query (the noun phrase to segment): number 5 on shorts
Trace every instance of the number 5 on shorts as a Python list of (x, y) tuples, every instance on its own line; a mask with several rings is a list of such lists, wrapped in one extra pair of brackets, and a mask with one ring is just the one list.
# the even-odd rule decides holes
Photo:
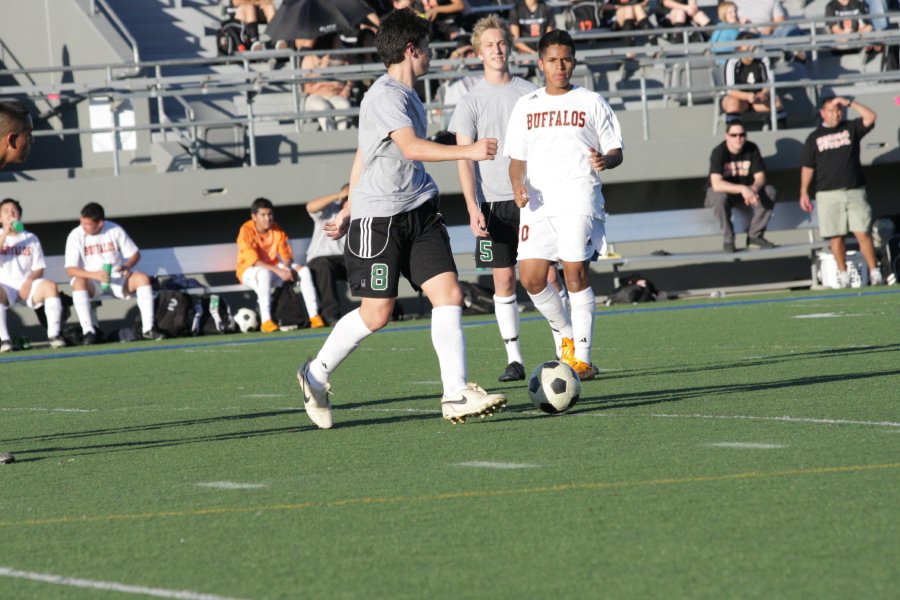
[(487, 263), (493, 261), (492, 240), (479, 240), (479, 257), (480, 261)]
[(376, 263), (371, 266), (370, 284), (372, 290), (383, 291), (387, 289), (388, 285), (388, 276), (389, 270), (387, 265), (383, 263)]

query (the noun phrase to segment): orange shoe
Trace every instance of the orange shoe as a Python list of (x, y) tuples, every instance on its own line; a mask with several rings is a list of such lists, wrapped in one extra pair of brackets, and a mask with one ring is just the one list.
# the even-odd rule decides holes
[(597, 373), (594, 367), (589, 363), (573, 357), (569, 360), (562, 359), (562, 361), (573, 369), (581, 381), (586, 381), (593, 380)]
[(326, 327), (326, 323), (321, 315), (316, 315), (310, 318), (310, 327), (316, 329), (314, 328), (319, 328)]
[(563, 337), (561, 342), (560, 355), (560, 360), (568, 365), (570, 360), (575, 360), (574, 351), (574, 342), (572, 338)]
[(271, 320), (267, 320), (261, 324), (260, 329), (262, 332), (269, 333), (279, 331), (279, 326), (275, 322)]

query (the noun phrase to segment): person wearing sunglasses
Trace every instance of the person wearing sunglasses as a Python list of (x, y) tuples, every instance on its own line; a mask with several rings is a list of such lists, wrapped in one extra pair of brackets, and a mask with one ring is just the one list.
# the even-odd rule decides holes
[(775, 189), (766, 183), (766, 166), (757, 145), (747, 140), (746, 130), (741, 119), (732, 119), (727, 122), (725, 140), (714, 148), (710, 157), (709, 179), (704, 206), (711, 208), (723, 232), (723, 251), (730, 253), (736, 252), (735, 234), (731, 218), (733, 208), (749, 211), (751, 215), (747, 235), (747, 249), (762, 249), (776, 247), (764, 235), (774, 207)]

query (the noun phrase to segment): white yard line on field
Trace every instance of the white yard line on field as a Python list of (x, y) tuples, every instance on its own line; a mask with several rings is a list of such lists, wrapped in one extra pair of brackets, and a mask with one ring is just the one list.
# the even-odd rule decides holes
[(64, 586), (111, 591), (125, 593), (138, 594), (163, 598), (170, 598), (182, 600), (240, 600), (236, 598), (227, 597), (184, 590), (173, 590), (132, 585), (116, 582), (112, 582), (75, 578), (43, 573), (24, 571), (0, 566), (0, 576), (47, 583)]
[(777, 449), (786, 448), (786, 445), (766, 443), (731, 442), (719, 442), (717, 443), (713, 443), (707, 444), (707, 446), (720, 448), (743, 449)]

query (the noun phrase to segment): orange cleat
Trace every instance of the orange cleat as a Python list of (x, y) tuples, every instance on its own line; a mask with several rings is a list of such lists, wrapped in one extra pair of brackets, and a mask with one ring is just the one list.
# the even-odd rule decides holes
[(561, 345), (561, 356), (560, 361), (566, 364), (572, 368), (578, 376), (581, 381), (586, 381), (593, 380), (597, 373), (596, 369), (589, 363), (576, 358), (574, 354), (574, 341), (570, 338), (563, 338)]
[(261, 324), (260, 329), (262, 332), (269, 333), (279, 331), (279, 326), (275, 322), (271, 320), (267, 320)]
[(326, 327), (326, 323), (321, 315), (316, 315), (310, 318), (310, 327), (316, 329), (314, 328), (319, 328)]

